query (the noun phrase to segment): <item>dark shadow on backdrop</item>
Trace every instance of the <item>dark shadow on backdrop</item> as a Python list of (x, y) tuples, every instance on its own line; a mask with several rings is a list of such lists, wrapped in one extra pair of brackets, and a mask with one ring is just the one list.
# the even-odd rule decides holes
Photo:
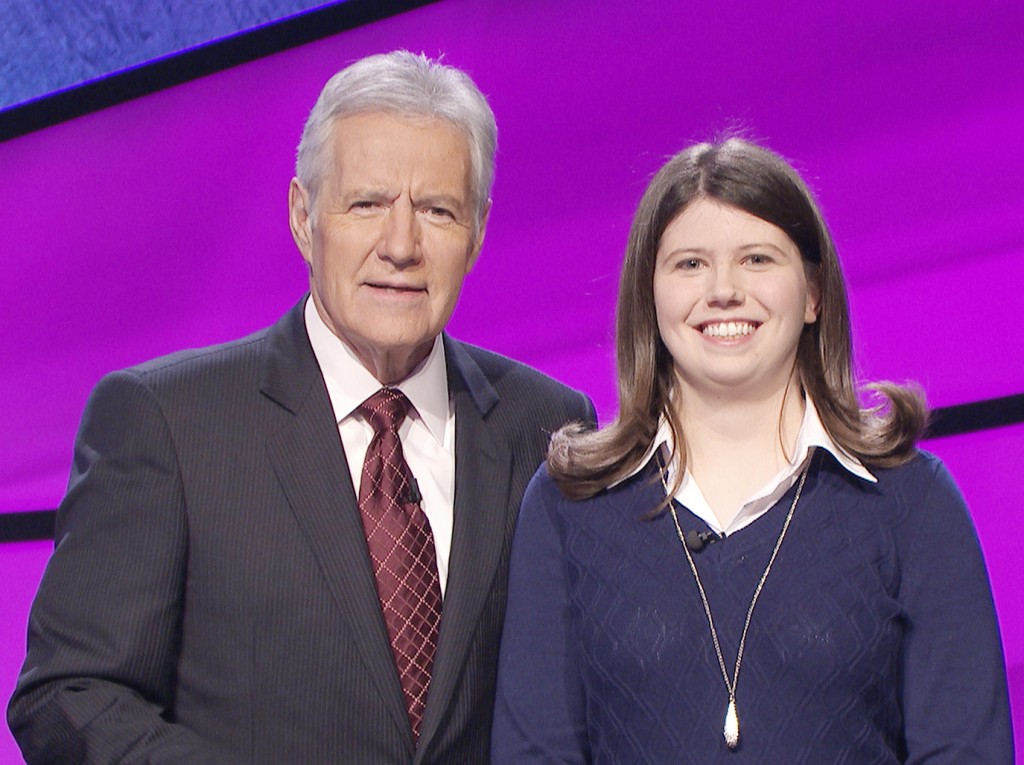
[(438, 0), (349, 0), (311, 11), (134, 67), (0, 111), (0, 142), (167, 88), (417, 8), (431, 4)]

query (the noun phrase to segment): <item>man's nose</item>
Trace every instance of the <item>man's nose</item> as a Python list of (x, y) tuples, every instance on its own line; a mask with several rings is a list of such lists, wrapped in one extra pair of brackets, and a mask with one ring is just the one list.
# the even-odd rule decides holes
[(378, 255), (397, 264), (406, 264), (419, 258), (420, 231), (415, 212), (409, 203), (397, 199), (390, 207), (382, 222), (382, 230), (378, 250)]

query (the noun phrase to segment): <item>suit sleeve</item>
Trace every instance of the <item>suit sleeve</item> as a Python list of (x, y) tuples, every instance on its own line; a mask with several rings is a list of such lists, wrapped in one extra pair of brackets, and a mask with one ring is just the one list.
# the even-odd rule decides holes
[(584, 413), (581, 420), (588, 428), (596, 428), (598, 424), (598, 419), (595, 407), (590, 397), (582, 394), (581, 395), (583, 399)]
[(188, 548), (183, 492), (173, 439), (155, 397), (136, 374), (124, 372), (109, 376), (97, 386), (86, 409), (77, 438), (68, 492), (58, 511), (55, 553), (49, 562), (30, 614), (27, 658), (8, 711), (10, 725), (29, 765), (91, 763), (195, 764), (225, 761), (206, 750), (198, 738), (172, 722), (175, 675)]
[(931, 486), (908, 515), (901, 542), (902, 572), (900, 598), (908, 622), (904, 645), (902, 697), (907, 760), (910, 765), (965, 765), (972, 763), (991, 765), (1010, 765), (1014, 762), (1012, 737), (1003, 654), (988, 578), (978, 541), (966, 505), (950, 474), (938, 460), (933, 460)]
[(529, 486), (524, 497), (512, 548), (508, 601), (499, 664), (496, 705), (492, 738), (492, 765), (530, 765), (534, 763), (585, 763), (590, 761), (586, 735), (584, 690), (577, 663), (579, 654), (573, 641), (564, 549), (555, 518), (558, 494), (542, 466)]

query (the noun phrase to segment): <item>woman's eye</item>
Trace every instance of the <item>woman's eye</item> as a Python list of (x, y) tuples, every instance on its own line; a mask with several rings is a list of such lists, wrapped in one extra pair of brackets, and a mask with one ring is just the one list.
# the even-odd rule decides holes
[(695, 270), (701, 268), (701, 260), (694, 258), (686, 258), (688, 259), (683, 259), (677, 262), (676, 268), (682, 270)]
[(747, 257), (747, 262), (753, 265), (766, 265), (772, 262), (772, 260), (768, 255), (757, 253), (753, 253)]

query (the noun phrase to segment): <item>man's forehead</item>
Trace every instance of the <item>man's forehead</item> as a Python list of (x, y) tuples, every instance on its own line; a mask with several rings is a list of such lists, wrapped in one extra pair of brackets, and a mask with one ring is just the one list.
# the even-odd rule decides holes
[(450, 144), (465, 150), (468, 155), (470, 148), (470, 138), (468, 132), (461, 126), (440, 116), (425, 114), (413, 114), (380, 110), (371, 110), (336, 116), (331, 125), (331, 136), (333, 144), (342, 144), (348, 141), (389, 137), (398, 137), (411, 142), (428, 135), (443, 137)]
[(344, 187), (397, 183), (444, 187), (450, 193), (468, 194), (470, 181), (470, 162), (468, 141), (462, 132), (444, 121), (433, 119), (410, 120), (375, 113), (339, 119), (334, 128), (332, 173)]

